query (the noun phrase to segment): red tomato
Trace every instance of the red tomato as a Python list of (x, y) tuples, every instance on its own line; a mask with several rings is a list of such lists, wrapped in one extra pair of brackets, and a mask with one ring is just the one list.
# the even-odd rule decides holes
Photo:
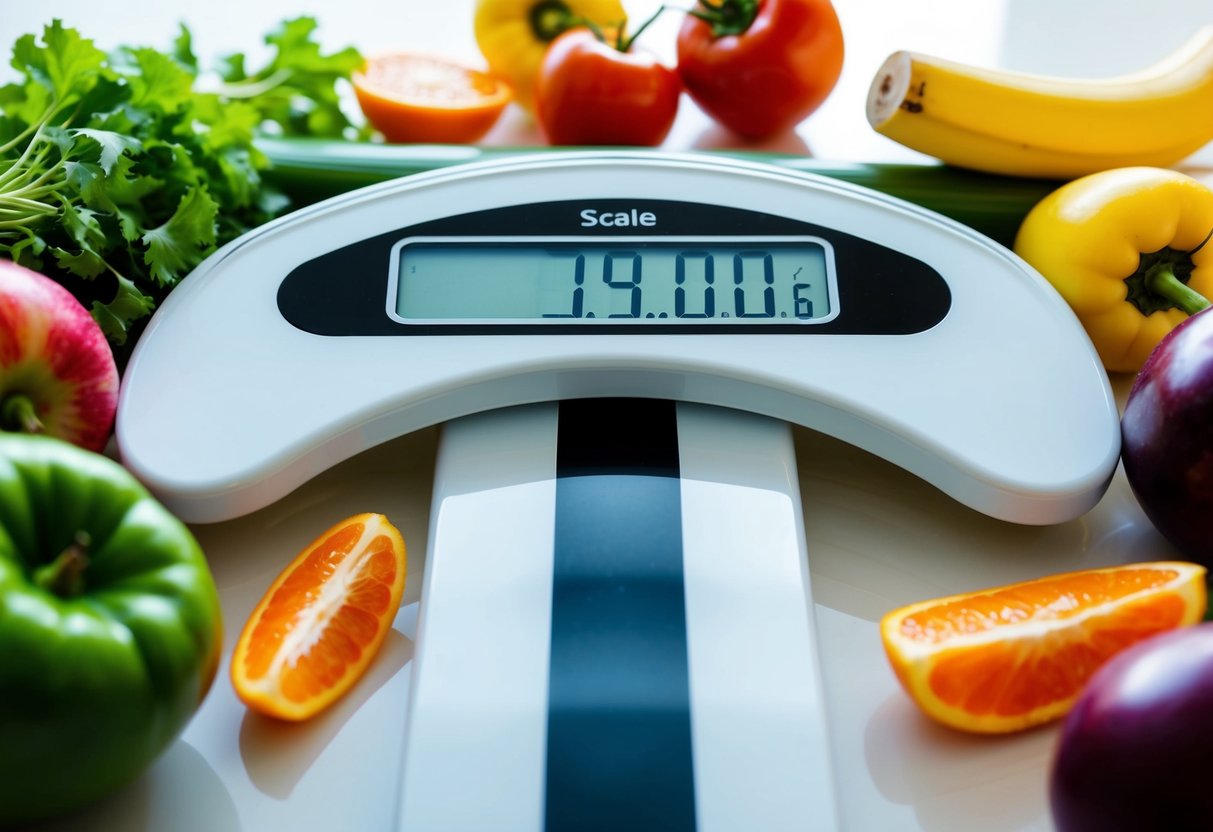
[(762, 139), (792, 128), (819, 107), (834, 88), (843, 64), (844, 47), (840, 23), (830, 0), (726, 0), (708, 5), (701, 0), (694, 12), (720, 21), (715, 25), (691, 14), (686, 17), (677, 40), (678, 71), (687, 92), (707, 114), (736, 133), (752, 139)]
[(600, 40), (588, 29), (581, 28), (566, 32), (552, 42), (544, 57), (536, 87), (537, 117), (549, 143), (561, 145), (658, 145), (665, 139), (676, 117), (681, 85), (677, 73), (647, 53), (635, 51), (624, 52)]

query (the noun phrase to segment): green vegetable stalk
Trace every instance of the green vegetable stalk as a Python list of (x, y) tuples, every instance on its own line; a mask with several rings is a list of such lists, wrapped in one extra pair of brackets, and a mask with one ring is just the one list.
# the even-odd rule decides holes
[(228, 56), (218, 73), (222, 82), (205, 92), (188, 30), (183, 27), (169, 54), (150, 48), (123, 46), (108, 54), (56, 19), (45, 27), (40, 41), (31, 33), (17, 39), (10, 62), (23, 79), (0, 88), (0, 254), (59, 280), (89, 308), (114, 346), (121, 346), (179, 280), (219, 246), (284, 211), (288, 200), (261, 180), (268, 161), (252, 142), (255, 132), (336, 137), (356, 132), (338, 105), (336, 82), (362, 63), (354, 49), (323, 56), (312, 38), (317, 23), (308, 17), (287, 21), (265, 38), (275, 54), (264, 68), (247, 73), (243, 55)]
[[(726, 150), (704, 152), (714, 155), (747, 159), (860, 185), (925, 207), (965, 224), (1009, 247), (1022, 221), (1031, 208), (1058, 186), (1054, 181), (992, 175), (936, 164), (863, 163), (822, 160), (801, 155)], [(573, 147), (482, 147), (467, 145), (425, 145), (359, 144), (315, 138), (260, 138), (256, 144), (271, 162), (265, 180), (286, 194), (296, 205), (307, 204), (379, 182), (451, 166), (537, 153), (553, 157), (586, 150)]]

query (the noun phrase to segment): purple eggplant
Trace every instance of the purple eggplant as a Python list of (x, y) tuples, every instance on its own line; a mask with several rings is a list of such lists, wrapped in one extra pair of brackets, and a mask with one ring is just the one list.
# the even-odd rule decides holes
[(1144, 832), (1148, 830), (1179, 832), (1213, 831), (1213, 622), (1166, 632), (1142, 641), (1114, 656), (1094, 674), (1062, 725), (1050, 776), (1050, 803), (1058, 832)]
[(1191, 316), (1174, 328), (1154, 349), (1133, 383), (1122, 418), (1122, 457), (1126, 478), (1149, 520), (1168, 541), (1189, 559), (1213, 567), (1213, 309)]

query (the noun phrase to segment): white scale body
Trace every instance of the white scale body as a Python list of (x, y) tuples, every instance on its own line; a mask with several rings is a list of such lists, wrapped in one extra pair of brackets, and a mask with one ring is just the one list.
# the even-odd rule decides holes
[[(445, 422), (435, 481), (427, 567), (405, 745), (399, 824), (404, 830), (650, 828), (716, 830), (835, 829), (838, 817), (816, 653), (812, 599), (789, 422), (821, 431), (891, 460), (979, 512), (1022, 524), (1070, 521), (1096, 505), (1112, 477), (1119, 454), (1118, 415), (1106, 375), (1079, 324), (1051, 286), (1012, 254), (973, 231), (917, 207), (842, 183), (743, 162), (645, 153), (607, 152), (517, 159), (411, 177), (335, 198), (261, 228), (216, 253), (172, 293), (146, 331), (127, 371), (116, 430), (123, 461), (185, 520), (220, 521), (265, 507), (332, 465), (406, 432)], [(586, 667), (557, 665), (566, 613), (560, 587), (579, 567), (561, 559), (561, 403), (586, 399), (673, 401), (677, 438), (678, 628), (687, 776), (649, 795), (643, 761), (593, 761), (582, 775), (602, 793), (577, 794), (580, 760), (559, 758), (558, 686)], [(585, 294), (546, 297), (549, 312), (493, 311), (519, 292), (481, 303), (479, 283), (454, 284), (447, 307), (401, 295), (419, 268), (445, 274), (518, 256), (517, 286), (531, 286), (527, 264), (558, 251)], [(706, 314), (706, 261), (717, 263), (713, 317), (672, 321), (668, 297), (657, 307), (639, 299), (684, 289), (679, 309)], [(785, 252), (812, 260), (816, 295), (787, 277)], [(605, 696), (593, 705), (607, 717), (637, 706)], [(645, 646), (644, 632), (623, 634), (625, 644)], [(576, 813), (597, 811), (598, 827)]]

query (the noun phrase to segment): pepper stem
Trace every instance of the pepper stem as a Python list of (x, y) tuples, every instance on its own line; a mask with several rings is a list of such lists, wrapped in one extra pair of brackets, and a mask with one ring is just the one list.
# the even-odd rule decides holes
[(1213, 237), (1213, 230), (1195, 249), (1181, 250), (1167, 246), (1157, 251), (1141, 254), (1137, 270), (1124, 279), (1127, 289), (1125, 300), (1133, 305), (1145, 317), (1157, 312), (1178, 308), (1189, 316), (1210, 307), (1210, 301), (1188, 284), (1196, 268), (1193, 258)]
[(24, 393), (12, 393), (0, 400), (0, 430), (22, 432), (33, 434), (44, 433), (45, 427), (37, 415), (36, 408), (32, 399)]
[(571, 10), (562, 0), (542, 0), (531, 7), (529, 14), (529, 20), (533, 32), (539, 40), (546, 43), (552, 41), (561, 34), (576, 24), (576, 19)]
[(1173, 262), (1161, 261), (1146, 271), (1145, 282), (1150, 291), (1169, 300), (1173, 305), (1190, 316), (1209, 307), (1210, 301), (1183, 282), (1175, 274)]
[(92, 540), (86, 531), (78, 531), (69, 545), (52, 562), (41, 567), (34, 573), (34, 582), (42, 588), (61, 598), (74, 598), (83, 593), (85, 587), (84, 580), (84, 573), (90, 562), (87, 550)]

